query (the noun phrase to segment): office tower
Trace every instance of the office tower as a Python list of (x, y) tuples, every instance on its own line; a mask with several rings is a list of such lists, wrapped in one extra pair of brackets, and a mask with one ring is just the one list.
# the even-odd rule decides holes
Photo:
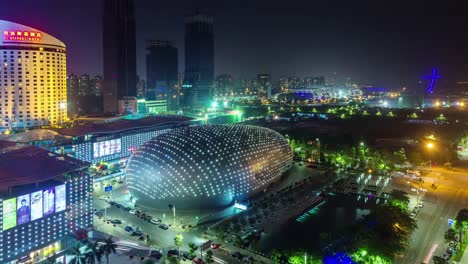
[(103, 0), (103, 47), (104, 79), (104, 91), (103, 95), (104, 103), (104, 112), (109, 113), (118, 113), (118, 101), (124, 97), (136, 97), (136, 65), (135, 32), (134, 5), (133, 0)]
[(90, 93), (91, 88), (90, 87), (91, 83), (90, 80), (90, 76), (87, 74), (82, 74), (79, 79), (79, 84), (78, 95), (80, 96), (84, 96)]
[(37, 29), (7, 21), (0, 20), (0, 31), (2, 35), (0, 42), (0, 61), (1, 65), (0, 74), (0, 132), (7, 130), (50, 125), (58, 125), (67, 120), (66, 53), (66, 48), (64, 43), (50, 35)]
[(271, 75), (269, 74), (264, 74), (258, 74), (257, 77), (257, 87), (258, 97), (261, 98), (267, 98), (267, 99), (271, 97), (272, 84), (271, 81)]
[(213, 91), (213, 96), (215, 99), (219, 99), (228, 98), (232, 96), (234, 96), (234, 81), (232, 76), (228, 74), (223, 74), (218, 76), (217, 75)]
[(321, 86), (325, 85), (325, 77), (323, 76), (318, 76), (316, 77), (305, 77), (304, 80), (303, 84), (303, 88), (312, 88), (315, 86)]
[(214, 46), (213, 23), (213, 17), (203, 14), (198, 13), (186, 17), (185, 24), (185, 78), (183, 87), (183, 104), (190, 107), (206, 105), (210, 98), (210, 91), (213, 84), (214, 74)]
[(154, 40), (148, 40), (146, 48), (146, 76), (147, 80), (146, 95), (146, 100), (167, 100), (169, 110), (177, 110), (178, 106), (178, 103), (173, 96), (178, 94), (175, 88), (178, 82), (178, 50), (175, 48), (173, 43), (168, 41)]

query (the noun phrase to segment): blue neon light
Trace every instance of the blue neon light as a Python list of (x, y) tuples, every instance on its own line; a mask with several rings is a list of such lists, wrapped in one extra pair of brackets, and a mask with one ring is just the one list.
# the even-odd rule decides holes
[(440, 79), (440, 75), (437, 74), (437, 69), (434, 67), (430, 76), (426, 76), (425, 79), (429, 79), (430, 80), (429, 84), (427, 88), (427, 93), (432, 94), (434, 91), (434, 87), (435, 81), (436, 79)]

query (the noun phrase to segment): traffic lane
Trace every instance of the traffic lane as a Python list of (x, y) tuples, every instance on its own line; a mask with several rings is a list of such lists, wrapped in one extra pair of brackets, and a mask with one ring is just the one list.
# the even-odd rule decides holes
[[(187, 244), (191, 242), (200, 245), (205, 240), (201, 238), (202, 236), (200, 232), (196, 231), (189, 231), (181, 232), (172, 229), (164, 230), (159, 227), (159, 225), (155, 225), (144, 220), (124, 210), (114, 207), (112, 207), (107, 210), (108, 218), (116, 218), (122, 220), (123, 224), (117, 225), (118, 234), (130, 239), (140, 242), (140, 244), (151, 245), (160, 248), (166, 249), (171, 248), (175, 248), (174, 243), (174, 237), (178, 234), (182, 234), (184, 244), (180, 249), (188, 250)], [(142, 232), (147, 234), (151, 237), (149, 243), (145, 243), (132, 236), (123, 229), (128, 225), (134, 227), (138, 226)], [(96, 221), (99, 223), (98, 228), (103, 225), (112, 226), (109, 224), (104, 224), (103, 219)], [(115, 231), (115, 228), (108, 228), (105, 230)]]
[(440, 198), (440, 202), (437, 207), (434, 213), (429, 221), (429, 226), (422, 242), (419, 246), (420, 249), (417, 255), (416, 263), (420, 263), (428, 255), (431, 250), (431, 248), (437, 246), (436, 250), (436, 254), (440, 252), (444, 246), (443, 236), (446, 229), (446, 220), (450, 212), (450, 208), (456, 205), (462, 195), (459, 189), (454, 191), (446, 188), (441, 187), (438, 191), (438, 195)]
[[(127, 232), (123, 229), (127, 226), (138, 227), (144, 233), (148, 234), (150, 237), (150, 244), (165, 248), (173, 245), (173, 239), (175, 235), (171, 230), (163, 230), (157, 225), (152, 224), (124, 210), (112, 206), (107, 209), (107, 217), (109, 218), (122, 220), (124, 222), (121, 224), (116, 226), (116, 228), (121, 230), (125, 233), (119, 232), (120, 235), (124, 234), (124, 238), (129, 238), (136, 241), (135, 237), (133, 237)], [(103, 219), (97, 221), (103, 223)], [(115, 231), (115, 229), (105, 229), (108, 230)]]
[(429, 225), (432, 218), (438, 206), (437, 204), (425, 204), (423, 208), (422, 208), (415, 218), (417, 222), (417, 228), (414, 232), (411, 237), (410, 243), (402, 259), (401, 259), (396, 263), (405, 264), (415, 264), (415, 258), (418, 254), (420, 249), (420, 245), (422, 245), (425, 236), (429, 230)]

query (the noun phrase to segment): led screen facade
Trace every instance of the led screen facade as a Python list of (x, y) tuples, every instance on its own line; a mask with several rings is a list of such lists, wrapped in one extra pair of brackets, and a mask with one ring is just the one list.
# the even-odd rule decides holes
[(50, 188), (48, 189), (43, 191), (43, 216), (45, 216), (53, 214), (55, 211), (55, 188)]
[(30, 221), (31, 219), (31, 213), (30, 198), (30, 194), (29, 194), (17, 197), (17, 224), (19, 225), (24, 224)]
[(3, 210), (3, 230), (6, 230), (15, 227), (17, 222), (16, 205), (16, 198), (10, 198), (12, 199), (5, 200), (2, 202)]
[(56, 202), (55, 203), (55, 212), (60, 212), (66, 209), (66, 186), (64, 185), (60, 185), (55, 187)]
[(106, 140), (107, 141), (97, 142), (93, 143), (93, 157), (96, 158), (115, 154), (121, 152), (121, 140), (119, 137), (118, 139)]
[(43, 216), (43, 206), (42, 191), (39, 191), (31, 193), (31, 221), (37, 220)]

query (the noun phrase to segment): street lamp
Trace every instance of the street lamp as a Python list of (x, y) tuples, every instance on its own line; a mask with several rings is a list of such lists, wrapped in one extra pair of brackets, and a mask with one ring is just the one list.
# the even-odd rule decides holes
[(434, 144), (430, 142), (426, 144), (426, 148), (428, 149), (430, 158), (429, 159), (430, 168), (432, 168), (432, 152), (431, 152), (434, 147)]

